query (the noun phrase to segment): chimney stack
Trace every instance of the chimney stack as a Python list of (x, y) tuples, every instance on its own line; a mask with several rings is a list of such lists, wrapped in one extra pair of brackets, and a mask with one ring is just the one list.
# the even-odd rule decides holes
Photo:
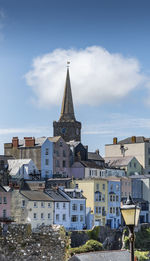
[(34, 147), (35, 145), (35, 138), (33, 137), (24, 137), (25, 143), (25, 147)]
[(117, 144), (117, 137), (114, 137), (113, 140), (113, 144)]
[(96, 149), (95, 152), (98, 156), (99, 154), (99, 149)]
[(19, 142), (18, 137), (13, 137), (12, 142), (12, 146), (15, 148), (17, 148), (19, 144)]
[(136, 136), (132, 136), (131, 138), (131, 142), (134, 143), (136, 143)]

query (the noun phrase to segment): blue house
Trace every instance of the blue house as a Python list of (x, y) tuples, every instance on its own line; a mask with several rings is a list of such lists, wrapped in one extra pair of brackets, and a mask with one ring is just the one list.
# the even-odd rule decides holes
[(67, 189), (59, 190), (62, 195), (66, 197), (70, 202), (70, 228), (68, 229), (75, 230), (82, 230), (86, 225), (86, 198), (83, 196), (82, 191), (81, 189), (75, 188), (73, 189)]
[(52, 142), (47, 138), (43, 143), (41, 146), (41, 178), (43, 179), (48, 178), (52, 178), (53, 174), (53, 142)]
[(107, 219), (107, 225), (111, 227), (112, 229), (117, 228), (118, 228), (121, 223), (121, 214), (120, 209), (121, 199), (121, 195), (120, 191), (121, 191), (120, 179), (116, 177), (109, 177), (107, 178), (108, 186), (108, 202)]

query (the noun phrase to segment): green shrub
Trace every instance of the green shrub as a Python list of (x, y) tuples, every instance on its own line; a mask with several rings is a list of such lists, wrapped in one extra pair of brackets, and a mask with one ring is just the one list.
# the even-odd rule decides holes
[(88, 230), (87, 232), (89, 239), (98, 240), (100, 229), (100, 227), (99, 226), (95, 226), (93, 230)]
[(135, 250), (135, 255), (138, 259), (138, 261), (140, 261), (149, 260), (148, 253), (150, 252), (146, 251), (144, 252), (136, 251)]
[(75, 248), (71, 248), (69, 252), (70, 252), (71, 255), (79, 253), (82, 253), (94, 251), (99, 251), (103, 250), (103, 247), (101, 243), (95, 240), (88, 240), (85, 244), (79, 247)]

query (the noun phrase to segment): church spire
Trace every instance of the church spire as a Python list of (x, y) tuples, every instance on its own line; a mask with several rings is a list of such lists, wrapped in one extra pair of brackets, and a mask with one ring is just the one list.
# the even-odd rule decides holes
[[(68, 121), (76, 121), (74, 113), (73, 101), (72, 96), (70, 80), (69, 70), (69, 66), (67, 66), (67, 71), (65, 87), (63, 99), (62, 103), (60, 119), (59, 118), (59, 122)], [(69, 62), (66, 63), (69, 64)]]

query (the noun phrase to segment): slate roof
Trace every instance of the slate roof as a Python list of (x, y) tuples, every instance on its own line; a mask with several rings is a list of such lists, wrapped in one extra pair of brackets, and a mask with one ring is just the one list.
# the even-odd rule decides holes
[(127, 156), (123, 157), (123, 156), (121, 157), (106, 157), (104, 158), (106, 163), (111, 167), (112, 165), (112, 167), (116, 167), (127, 166), (134, 157), (135, 156)]
[(32, 201), (53, 201), (53, 200), (50, 196), (45, 193), (41, 191), (35, 191), (27, 190), (23, 191), (24, 190), (20, 191), (21, 194), (27, 198)]
[(50, 190), (46, 190), (45, 193), (47, 193), (53, 200), (59, 202), (57, 201), (62, 202), (68, 202), (70, 201), (66, 199), (63, 195), (59, 193), (59, 191)]
[(130, 260), (130, 255), (129, 251), (125, 250), (113, 250), (109, 251), (101, 251), (91, 252), (80, 254), (78, 254), (70, 258), (69, 261), (126, 261)]
[[(136, 143), (139, 143), (150, 142), (150, 138), (146, 138), (143, 136), (136, 136)], [(132, 137), (129, 137), (125, 139), (118, 142), (118, 144), (128, 144), (132, 143)]]
[(88, 152), (88, 160), (102, 161), (104, 161), (104, 160), (98, 153), (92, 152)]
[(148, 175), (131, 175), (130, 178), (133, 179), (143, 179), (150, 178), (150, 174), (146, 174)]
[[(35, 138), (35, 147), (40, 146), (44, 143), (47, 138), (48, 137), (38, 137), (40, 138)], [(25, 147), (25, 140), (23, 139), (24, 140), (19, 140), (19, 147)]]
[(99, 169), (104, 169), (104, 167), (100, 166), (93, 161), (80, 161), (81, 164), (85, 167)]
[[(78, 195), (80, 194), (76, 194), (81, 192), (83, 191), (80, 189), (74, 188), (76, 189), (63, 189), (65, 190), (61, 191), (69, 197), (73, 199), (86, 199), (86, 197), (84, 197), (82, 193), (81, 194), (81, 196)], [(72, 191), (73, 193), (74, 191), (78, 193), (75, 193), (75, 197), (71, 195)]]

